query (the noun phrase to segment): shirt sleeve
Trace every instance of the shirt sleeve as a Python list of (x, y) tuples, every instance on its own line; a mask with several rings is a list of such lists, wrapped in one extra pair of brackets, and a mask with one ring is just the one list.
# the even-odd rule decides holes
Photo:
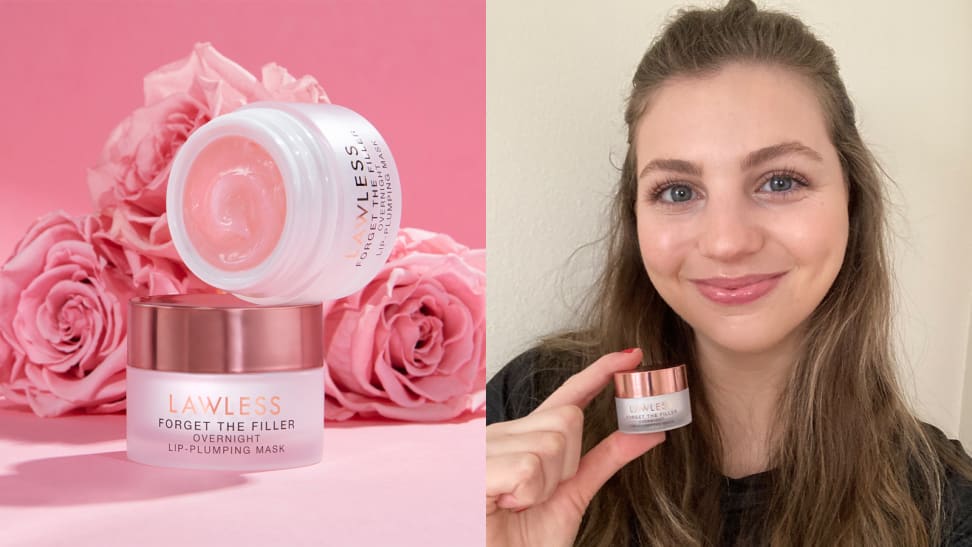
[[(944, 503), (948, 516), (946, 520), (945, 533), (943, 545), (947, 547), (972, 547), (972, 480), (950, 470), (947, 470)], [(972, 466), (972, 460), (957, 439), (952, 441), (956, 448), (967, 460)]]
[(943, 527), (942, 547), (972, 547), (972, 481), (957, 470), (948, 462), (964, 461), (967, 468), (972, 466), (972, 458), (958, 440), (949, 439), (945, 433), (931, 424), (923, 423), (926, 434), (935, 439), (937, 445), (948, 453), (939, 454), (945, 467), (945, 474), (942, 495)]
[(545, 351), (535, 347), (516, 357), (491, 378), (486, 387), (487, 395), (487, 424), (518, 419), (527, 415), (536, 408), (569, 377), (572, 364), (577, 365), (577, 359), (565, 354)]
[(538, 350), (532, 349), (516, 357), (491, 378), (486, 386), (487, 404), (487, 424), (517, 419), (530, 413), (540, 402), (533, 403), (536, 398), (533, 378), (539, 356)]

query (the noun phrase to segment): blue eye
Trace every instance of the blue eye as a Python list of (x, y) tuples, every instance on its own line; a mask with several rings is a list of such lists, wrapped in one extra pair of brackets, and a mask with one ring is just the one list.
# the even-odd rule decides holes
[(776, 174), (771, 176), (769, 180), (760, 189), (770, 192), (786, 192), (792, 189), (796, 181), (792, 176), (781, 174)]
[(693, 196), (693, 191), (689, 186), (678, 184), (676, 184), (663, 189), (660, 193), (660, 197), (662, 201), (671, 202), (681, 202), (690, 201)]

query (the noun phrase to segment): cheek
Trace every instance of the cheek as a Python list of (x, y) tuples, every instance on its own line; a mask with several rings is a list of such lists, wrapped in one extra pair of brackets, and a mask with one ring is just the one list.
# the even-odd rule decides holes
[(668, 222), (660, 221), (652, 216), (638, 213), (637, 218), (637, 223), (639, 246), (643, 260), (649, 275), (655, 283), (664, 282), (664, 277), (676, 277), (688, 253), (692, 248), (690, 230), (680, 226), (679, 222)]
[(832, 271), (835, 276), (842, 262), (848, 239), (848, 217), (845, 204), (836, 201), (828, 203), (818, 203), (802, 210), (801, 214), (781, 219), (781, 225), (778, 233), (780, 237), (785, 239), (787, 247), (798, 263), (812, 266), (821, 273)]

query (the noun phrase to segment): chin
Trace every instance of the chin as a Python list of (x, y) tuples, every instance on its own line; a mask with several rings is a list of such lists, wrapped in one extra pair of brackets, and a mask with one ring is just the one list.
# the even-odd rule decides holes
[(779, 344), (782, 341), (778, 339), (769, 340), (759, 337), (754, 336), (743, 338), (736, 337), (716, 338), (709, 338), (709, 341), (725, 351), (737, 354), (760, 354), (770, 350)]
[(711, 345), (723, 351), (738, 354), (760, 354), (778, 347), (788, 336), (792, 329), (781, 329), (779, 322), (756, 324), (750, 321), (738, 322), (733, 325), (727, 325), (726, 318), (722, 318), (721, 325), (705, 325), (693, 326), (696, 336)]

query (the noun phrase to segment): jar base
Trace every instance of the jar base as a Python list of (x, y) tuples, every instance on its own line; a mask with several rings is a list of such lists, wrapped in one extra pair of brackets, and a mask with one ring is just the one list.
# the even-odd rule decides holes
[(306, 467), (318, 464), (322, 461), (322, 457), (289, 460), (283, 461), (248, 464), (236, 463), (231, 464), (223, 463), (188, 462), (189, 461), (133, 455), (130, 450), (126, 454), (128, 460), (136, 463), (155, 467), (172, 468), (212, 471), (255, 472)]
[(627, 430), (620, 428), (618, 430), (623, 433), (628, 434), (647, 434), (652, 433), (665, 432), (684, 427), (692, 423), (690, 421), (683, 424), (675, 424), (660, 428)]

